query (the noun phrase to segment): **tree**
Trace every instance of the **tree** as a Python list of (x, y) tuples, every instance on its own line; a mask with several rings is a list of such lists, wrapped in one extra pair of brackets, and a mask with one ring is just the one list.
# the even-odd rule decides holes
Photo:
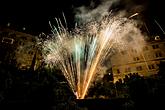
[(163, 78), (165, 78), (165, 62), (161, 61), (160, 60), (159, 69), (158, 75), (162, 77)]

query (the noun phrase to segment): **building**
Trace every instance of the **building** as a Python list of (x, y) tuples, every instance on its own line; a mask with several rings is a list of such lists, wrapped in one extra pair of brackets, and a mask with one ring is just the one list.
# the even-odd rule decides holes
[(0, 60), (1, 64), (3, 62), (12, 63), (14, 62), (16, 66), (20, 69), (28, 69), (32, 65), (32, 61), (34, 60), (35, 57), (35, 68), (37, 68), (40, 64), (41, 57), (41, 53), (39, 52), (37, 47), (36, 45), (37, 37), (32, 35), (21, 32), (20, 32), (6, 28), (0, 28), (0, 49), (1, 53), (0, 56)]
[[(159, 65), (160, 61), (165, 61), (165, 40), (161, 40), (158, 35), (157, 37), (156, 35), (155, 39), (148, 41), (144, 44), (140, 51), (135, 49), (136, 48), (129, 48), (120, 52), (116, 52), (112, 57), (111, 55), (112, 71), (114, 75), (114, 82), (115, 82), (119, 79), (123, 79), (124, 77), (130, 73), (137, 73), (142, 76), (149, 76), (155, 74), (159, 71)], [(134, 47), (133, 45), (132, 47)]]

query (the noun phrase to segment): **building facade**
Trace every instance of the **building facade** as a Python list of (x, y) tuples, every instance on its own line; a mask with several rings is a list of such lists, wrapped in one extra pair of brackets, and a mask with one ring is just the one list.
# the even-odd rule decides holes
[(1, 50), (0, 61), (1, 63), (4, 62), (10, 63), (15, 62), (15, 65), (20, 69), (29, 69), (32, 64), (32, 62), (34, 59), (35, 57), (35, 69), (40, 65), (41, 55), (41, 54), (38, 50), (36, 44), (37, 37), (32, 35), (21, 32), (20, 32), (6, 28), (0, 28), (0, 52)]
[(123, 79), (124, 77), (130, 73), (137, 73), (142, 76), (149, 76), (155, 74), (159, 71), (159, 65), (160, 61), (165, 61), (165, 40), (161, 40), (157, 35), (154, 40), (146, 41), (145, 45), (142, 47), (141, 51), (139, 51), (134, 48), (130, 48), (124, 51), (118, 52), (116, 52), (112, 57), (111, 55), (112, 71), (114, 75), (114, 82), (115, 82), (119, 79)]

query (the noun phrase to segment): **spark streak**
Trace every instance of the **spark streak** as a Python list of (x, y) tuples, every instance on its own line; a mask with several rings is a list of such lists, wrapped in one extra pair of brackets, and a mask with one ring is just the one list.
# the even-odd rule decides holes
[(133, 18), (135, 16), (139, 15), (139, 13), (136, 13), (132, 15), (128, 18)]
[[(122, 39), (131, 32), (135, 27), (132, 21), (129, 19), (116, 16), (114, 17), (106, 16), (108, 17), (104, 18), (100, 23), (92, 22), (88, 24), (84, 27), (82, 28), (87, 30), (83, 31), (77, 28), (74, 30), (82, 33), (72, 32), (68, 32), (67, 29), (62, 26), (62, 23), (56, 19), (58, 24), (58, 27), (53, 26), (51, 25), (54, 36), (53, 38), (48, 40), (44, 41), (43, 48), (43, 52), (45, 60), (48, 64), (52, 64), (60, 68), (61, 69), (71, 88), (74, 94), (76, 95), (77, 99), (84, 99), (88, 91), (90, 84), (94, 81), (93, 77), (99, 72), (101, 65), (107, 56), (111, 55), (111, 51), (110, 50), (114, 48), (119, 50), (123, 47), (121, 44), (127, 45), (128, 41)], [(137, 15), (136, 13), (134, 16)], [(127, 29), (129, 28), (130, 30)]]
[(158, 20), (154, 20), (155, 22), (161, 30), (163, 33), (164, 35), (165, 33), (165, 32), (161, 26), (157, 21)]

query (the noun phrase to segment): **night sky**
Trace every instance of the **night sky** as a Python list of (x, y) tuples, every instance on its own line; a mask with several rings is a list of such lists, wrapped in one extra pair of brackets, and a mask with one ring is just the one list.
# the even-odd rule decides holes
[[(5, 26), (9, 21), (10, 23), (10, 27), (15, 29), (18, 30), (24, 28), (22, 27), (26, 27), (26, 32), (34, 34), (37, 34), (41, 32), (50, 33), (50, 30), (49, 21), (53, 21), (54, 17), (58, 17), (62, 18), (62, 13), (63, 11), (67, 20), (68, 26), (72, 28), (75, 22), (74, 21), (74, 9), (77, 7), (84, 6), (88, 6), (90, 5), (92, 0), (55, 0), (53, 1), (45, 1), (35, 2), (30, 1), (24, 2), (26, 1), (18, 2), (8, 1), (4, 2), (0, 2), (0, 25)], [(120, 2), (118, 2), (113, 4), (112, 8), (118, 10), (125, 9), (129, 10), (129, 9), (133, 10), (135, 5), (141, 5), (145, 7), (144, 11), (142, 12), (146, 19), (150, 24), (154, 24), (154, 19), (155, 19), (160, 23), (163, 28), (165, 27), (165, 23), (163, 15), (163, 10), (165, 10), (165, 7), (163, 3), (163, 0), (115, 0)], [(94, 4), (94, 5), (93, 9), (98, 7), (97, 6), (102, 2), (100, 1), (109, 1), (107, 0), (93, 0)]]

